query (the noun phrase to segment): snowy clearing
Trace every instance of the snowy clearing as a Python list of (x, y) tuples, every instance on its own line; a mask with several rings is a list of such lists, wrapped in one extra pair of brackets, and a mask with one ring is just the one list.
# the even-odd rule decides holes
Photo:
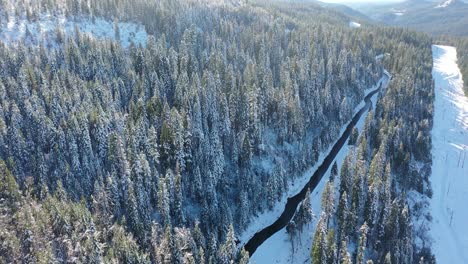
[(468, 263), (468, 211), (466, 205), (468, 197), (468, 98), (464, 96), (462, 76), (457, 64), (456, 50), (454, 47), (433, 45), (432, 49), (434, 61), (433, 76), (435, 83), (434, 126), (432, 132), (432, 148), (433, 162), (431, 180), (433, 191), (433, 197), (431, 203), (431, 213), (433, 218), (431, 232), (433, 243), (433, 252), (438, 263)]
[[(295, 251), (293, 255), (290, 239), (284, 228), (265, 241), (255, 252), (251, 258), (251, 263), (263, 264), (264, 263), (305, 263), (309, 258), (312, 239), (321, 209), (321, 196), (325, 185), (328, 180), (331, 166), (311, 195), (312, 210), (315, 215), (314, 219), (309, 225), (305, 227), (303, 233), (295, 239)], [(240, 237), (243, 244), (256, 232), (262, 228), (274, 222), (283, 211), (286, 198), (300, 191), (304, 185), (308, 182), (312, 174), (323, 161), (330, 149), (321, 153), (317, 165), (310, 169), (301, 177), (291, 185), (287, 195), (284, 195), (280, 202), (277, 202), (273, 210), (260, 215), (252, 220), (252, 223)], [(345, 145), (340, 151), (335, 160), (340, 168), (343, 161), (352, 146)], [(360, 132), (362, 130), (367, 114), (364, 114), (356, 126)], [(383, 77), (377, 84), (383, 83), (382, 88), (384, 90), (388, 82), (388, 77)], [(373, 107), (375, 107), (379, 92), (372, 97)], [(364, 106), (364, 101), (355, 108), (354, 114)], [(366, 95), (377, 87), (377, 85), (366, 91)], [(345, 124), (340, 134), (342, 134), (347, 125)], [(331, 143), (330, 148), (335, 145)]]
[(132, 43), (145, 45), (148, 37), (146, 30), (142, 25), (124, 22), (115, 23), (101, 18), (96, 18), (92, 21), (90, 18), (80, 17), (72, 19), (66, 17), (62, 15), (58, 16), (42, 15), (37, 19), (29, 21), (25, 18), (19, 18), (14, 16), (10, 16), (8, 21), (3, 22), (0, 26), (0, 40), (8, 44), (14, 43), (23, 40), (27, 43), (38, 45), (41, 42), (47, 45), (54, 45), (55, 43), (57, 28), (61, 29), (65, 34), (69, 35), (74, 33), (76, 27), (81, 32), (89, 35), (95, 38), (104, 39), (117, 40), (116, 28), (118, 24), (118, 31), (120, 35), (119, 39), (122, 46), (127, 47)]

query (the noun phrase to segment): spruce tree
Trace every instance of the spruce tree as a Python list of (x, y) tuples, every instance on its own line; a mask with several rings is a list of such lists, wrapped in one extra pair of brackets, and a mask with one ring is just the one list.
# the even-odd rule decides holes
[(367, 233), (369, 229), (366, 222), (361, 227), (359, 231), (360, 231), (359, 244), (357, 250), (356, 264), (363, 264), (365, 263), (366, 255), (366, 251), (365, 253), (367, 242)]

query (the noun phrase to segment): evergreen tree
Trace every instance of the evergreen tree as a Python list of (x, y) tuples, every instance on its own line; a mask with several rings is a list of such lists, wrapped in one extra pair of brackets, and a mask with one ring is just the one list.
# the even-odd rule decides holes
[(348, 145), (355, 145), (359, 136), (359, 133), (357, 128), (355, 126), (352, 130), (351, 134), (348, 141)]
[(248, 264), (249, 262), (249, 255), (247, 251), (243, 248), (242, 248), (240, 252), (239, 259), (239, 264)]
[(297, 212), (294, 217), (294, 222), (296, 223), (298, 230), (299, 228), (299, 233), (303, 233), (302, 232), (304, 225), (309, 224), (312, 220), (314, 216), (311, 205), (310, 196), (310, 190), (308, 189), (306, 193), (305, 199), (303, 201), (299, 207), (299, 208)]
[(317, 226), (313, 240), (313, 242), (311, 252), (311, 257), (312, 263), (328, 263), (327, 260), (327, 246), (326, 242), (327, 238), (327, 229), (326, 218), (327, 218), (324, 212), (322, 212), (321, 216), (317, 225)]
[(335, 161), (332, 166), (330, 174), (330, 181), (332, 181), (333, 182), (338, 175), (338, 166), (336, 161)]
[(340, 258), (341, 256), (340, 263), (343, 264), (352, 264), (351, 256), (350, 255), (348, 251), (348, 247), (346, 241), (347, 240), (342, 240), (340, 248)]
[(349, 211), (349, 207), (347, 199), (347, 194), (348, 193), (344, 192), (342, 194), (337, 208), (336, 215), (337, 220), (338, 224), (338, 237), (339, 241), (343, 240), (346, 235), (347, 235), (349, 231), (348, 226), (348, 218), (350, 213)]
[(367, 241), (367, 233), (369, 229), (366, 222), (361, 226), (360, 231), (360, 236), (359, 240), (358, 251), (356, 259), (356, 263), (363, 264), (365, 263), (366, 254), (365, 253)]
[(333, 182), (328, 181), (326, 185), (322, 194), (322, 207), (324, 214), (327, 227), (328, 227), (329, 223), (329, 219), (330, 219), (334, 211), (335, 201), (335, 196)]

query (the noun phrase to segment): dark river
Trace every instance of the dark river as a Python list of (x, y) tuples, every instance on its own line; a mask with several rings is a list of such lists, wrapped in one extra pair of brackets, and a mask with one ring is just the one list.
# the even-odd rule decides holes
[(256, 233), (244, 246), (246, 251), (248, 251), (251, 257), (261, 244), (277, 232), (283, 228), (290, 222), (296, 211), (299, 204), (304, 200), (307, 191), (309, 188), (312, 193), (333, 162), (341, 148), (345, 145), (352, 131), (364, 113), (372, 107), (371, 97), (380, 91), (382, 84), (385, 80), (381, 79), (379, 82), (378, 87), (367, 95), (364, 99), (365, 105), (356, 113), (344, 132), (335, 144), (329, 153), (307, 183), (299, 193), (289, 198), (288, 199), (283, 212), (279, 218), (275, 222)]

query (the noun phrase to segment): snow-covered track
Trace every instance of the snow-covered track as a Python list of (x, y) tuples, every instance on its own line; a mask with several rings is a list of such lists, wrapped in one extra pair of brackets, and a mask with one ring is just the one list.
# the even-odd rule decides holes
[(457, 55), (455, 47), (433, 45), (432, 49), (434, 62), (433, 75), (435, 83), (434, 124), (432, 132), (432, 149), (433, 161), (431, 181), (433, 195), (431, 204), (432, 224), (431, 233), (433, 241), (433, 252), (438, 263), (468, 263), (468, 212), (466, 204), (468, 200), (468, 99), (463, 92), (463, 80), (457, 64)]

